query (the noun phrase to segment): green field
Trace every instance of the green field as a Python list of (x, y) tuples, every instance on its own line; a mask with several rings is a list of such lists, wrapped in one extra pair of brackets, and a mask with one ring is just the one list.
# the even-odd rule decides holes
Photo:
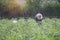
[(49, 19), (50, 18), (46, 18), (41, 22), (42, 23), (38, 25), (38, 22), (37, 24), (35, 20), (30, 18), (28, 19), (20, 18), (22, 19), (17, 20), (17, 22), (16, 24), (12, 23), (14, 22), (12, 21), (17, 19), (10, 19), (12, 20), (4, 19), (0, 20), (0, 40), (60, 40), (60, 19), (55, 18)]

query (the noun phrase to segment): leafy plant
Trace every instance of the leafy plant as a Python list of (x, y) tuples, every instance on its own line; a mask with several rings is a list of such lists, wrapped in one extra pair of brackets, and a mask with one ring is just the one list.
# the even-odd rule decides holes
[[(42, 24), (38, 24), (35, 20), (30, 18), (28, 19), (20, 18), (22, 19), (17, 20), (15, 19), (7, 20), (9, 19), (4, 19), (0, 20), (0, 40), (60, 40), (60, 19), (54, 18), (52, 19), (46, 18), (40, 23)], [(15, 20), (18, 22), (15, 24), (13, 22)]]

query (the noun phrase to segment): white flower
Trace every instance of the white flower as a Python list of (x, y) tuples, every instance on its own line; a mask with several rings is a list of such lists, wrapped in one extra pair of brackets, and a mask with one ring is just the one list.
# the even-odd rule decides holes
[(16, 24), (17, 22), (17, 20), (13, 20), (13, 23)]

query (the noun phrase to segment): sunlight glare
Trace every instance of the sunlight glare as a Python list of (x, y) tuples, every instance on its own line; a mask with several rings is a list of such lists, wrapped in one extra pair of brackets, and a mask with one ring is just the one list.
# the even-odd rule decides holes
[(22, 7), (25, 7), (26, 1), (27, 0), (18, 0), (16, 1), (18, 4), (19, 5)]

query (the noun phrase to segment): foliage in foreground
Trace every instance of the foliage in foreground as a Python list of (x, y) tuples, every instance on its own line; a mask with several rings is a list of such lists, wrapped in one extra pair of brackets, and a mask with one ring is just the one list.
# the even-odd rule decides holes
[(14, 25), (12, 21), (16, 19), (7, 20), (9, 19), (4, 19), (0, 20), (0, 40), (60, 40), (60, 19), (54, 19), (56, 18), (53, 19), (45, 18), (39, 26), (37, 22), (36, 24), (36, 21), (33, 19), (32, 19), (28, 18), (30, 19), (21, 19), (17, 20), (17, 23), (15, 24)]

